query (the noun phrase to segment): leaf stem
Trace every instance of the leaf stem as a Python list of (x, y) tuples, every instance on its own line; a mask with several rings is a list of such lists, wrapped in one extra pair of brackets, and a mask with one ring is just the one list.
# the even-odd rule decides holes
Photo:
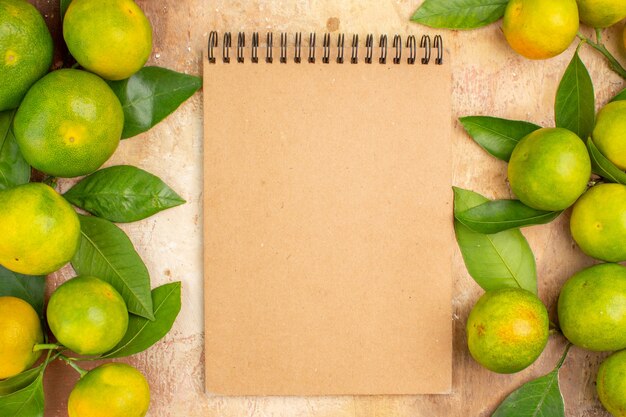
[(602, 35), (600, 29), (596, 29), (596, 35), (597, 41), (595, 42), (578, 31), (577, 37), (585, 42), (603, 55), (608, 60), (610, 68), (616, 73), (622, 77), (622, 78), (626, 79), (626, 70), (614, 56), (608, 50), (602, 42)]
[(560, 369), (563, 365), (567, 356), (572, 345), (572, 343), (568, 341), (566, 347), (562, 356), (557, 364), (555, 368), (555, 370), (560, 370)]
[(64, 346), (57, 344), (45, 343), (41, 343), (43, 344), (38, 344), (34, 345), (33, 350), (33, 352), (41, 351), (42, 350), (51, 350), (64, 349)]
[(69, 365), (76, 371), (79, 373), (81, 378), (85, 376), (88, 372), (80, 367), (71, 359), (64, 355), (60, 354), (59, 358), (64, 361)]

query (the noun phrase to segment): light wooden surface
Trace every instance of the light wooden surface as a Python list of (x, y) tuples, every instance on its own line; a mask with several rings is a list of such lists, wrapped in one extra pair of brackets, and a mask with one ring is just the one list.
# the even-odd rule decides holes
[[(497, 375), (484, 370), (470, 358), (465, 344), (464, 327), (468, 312), (482, 292), (467, 274), (458, 250), (454, 249), (453, 266), (454, 271), (453, 318), (454, 330), (453, 393), (447, 396), (295, 398), (224, 398), (207, 395), (203, 389), (203, 349), (201, 249), (202, 121), (201, 94), (197, 94), (173, 115), (148, 133), (123, 142), (109, 164), (133, 164), (160, 176), (187, 200), (186, 204), (143, 221), (123, 226), (150, 269), (154, 286), (175, 280), (183, 280), (183, 309), (171, 333), (159, 345), (129, 360), (147, 375), (152, 389), (151, 417), (181, 416), (234, 417), (353, 417), (488, 416), (506, 395), (525, 381), (549, 372), (558, 360), (564, 346), (563, 338), (553, 337), (541, 358), (527, 370), (512, 376)], [(479, 191), (491, 198), (509, 198), (505, 165), (486, 154), (465, 135), (455, 118), (463, 115), (482, 114), (533, 121), (545, 126), (553, 125), (553, 101), (558, 82), (573, 52), (573, 48), (557, 58), (547, 61), (530, 61), (517, 56), (508, 48), (497, 23), (484, 29), (468, 32), (441, 31), (453, 64), (453, 153), (449, 156), (454, 169), (454, 185)], [(192, 74), (201, 74), (201, 57), (210, 30), (309, 31), (339, 31), (349, 33), (435, 33), (409, 22), (410, 16), (422, 0), (284, 0), (280, 1), (262, 0), (137, 0), (154, 26), (154, 49), (149, 63)], [(540, 296), (549, 307), (553, 320), (559, 288), (569, 275), (592, 262), (578, 251), (568, 233), (569, 214), (550, 225), (524, 229), (537, 258)], [(603, 356), (574, 348), (561, 373), (561, 382), (567, 406), (567, 415), (573, 417), (607, 416), (596, 400), (594, 381), (598, 365)], [(66, 398), (76, 377), (64, 364), (53, 365), (47, 375), (47, 417), (66, 416)], [(604, 103), (625, 84), (610, 71), (600, 57), (583, 48), (583, 57), (595, 82), (598, 101)], [(58, 24), (58, 6), (54, 0), (31, 0), (44, 10), (51, 24)], [(623, 47), (617, 47), (621, 34), (615, 29), (608, 34), (607, 43), (622, 59), (626, 58)], [(73, 274), (66, 268), (49, 279), (49, 291)], [(61, 182), (61, 188), (66, 189), (70, 182)]]

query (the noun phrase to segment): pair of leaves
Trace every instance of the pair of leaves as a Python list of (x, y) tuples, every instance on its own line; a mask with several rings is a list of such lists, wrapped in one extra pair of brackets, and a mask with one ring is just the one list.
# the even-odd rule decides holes
[[(493, 290), (501, 288), (522, 288), (537, 294), (537, 276), (534, 256), (527, 241), (518, 229), (512, 229), (493, 234), (485, 234), (474, 231), (459, 221), (455, 219), (454, 223), (455, 233), (467, 270), (475, 281), (485, 290)], [(488, 202), (488, 199), (475, 192), (454, 188), (454, 210), (455, 216)]]
[(71, 203), (99, 217), (115, 222), (131, 222), (143, 219), (163, 210), (182, 204), (186, 202), (159, 178), (147, 172), (132, 166), (121, 165), (102, 169), (86, 177), (64, 194), (65, 198)]
[(26, 371), (21, 374), (9, 379), (0, 382), (0, 408), (3, 417), (43, 417), (44, 413), (44, 399), (43, 376), (45, 365), (40, 366)]
[(29, 165), (24, 159), (20, 151), (12, 130), (12, 124), (15, 113), (15, 109), (10, 111), (0, 112), (0, 190), (6, 189), (14, 186), (29, 183), (31, 170)]
[(509, 395), (500, 405), (496, 410), (492, 417), (525, 417), (529, 416), (540, 417), (565, 417), (565, 411), (563, 398), (559, 386), (559, 372), (569, 351), (570, 345), (568, 344), (564, 353), (553, 371), (546, 375), (531, 381), (527, 383)]
[(45, 288), (45, 276), (29, 276), (16, 273), (0, 266), (0, 296), (12, 296), (22, 299), (30, 304), (41, 317), (43, 317), (44, 298)]
[(201, 78), (172, 71), (161, 67), (149, 66), (143, 68), (129, 78), (121, 81), (110, 81), (109, 85), (120, 100), (124, 113), (124, 126), (122, 134), (123, 139), (132, 137), (148, 130), (176, 110), (179, 106), (196, 92), (201, 86)]
[(469, 29), (478, 28), (493, 23), (503, 16), (509, 0), (425, 0), (423, 4), (418, 8), (411, 18), (412, 21), (432, 27), (436, 28), (459, 29)]

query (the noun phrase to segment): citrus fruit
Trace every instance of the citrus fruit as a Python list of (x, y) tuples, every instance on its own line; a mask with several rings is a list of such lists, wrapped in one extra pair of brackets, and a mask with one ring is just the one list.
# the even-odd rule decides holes
[(109, 283), (91, 276), (79, 276), (69, 280), (57, 288), (50, 298), (47, 309), (47, 317), (50, 330), (61, 344), (82, 355), (98, 355), (106, 352), (116, 346), (124, 336), (128, 326), (128, 312), (124, 301), (121, 296)]
[(558, 55), (567, 49), (576, 36), (579, 26), (578, 8), (575, 0), (511, 0), (506, 7), (503, 22), (503, 32), (508, 43), (518, 54), (530, 59), (546, 59)]
[(489, 370), (500, 373), (512, 373), (520, 371), (533, 363), (541, 354), (547, 343), (549, 332), (549, 322), (547, 310), (541, 301), (535, 295), (528, 291), (514, 288), (487, 291), (478, 301), (470, 313), (466, 327), (469, 351), (474, 359)]
[(612, 351), (626, 348), (626, 268), (618, 264), (609, 263), (596, 265), (580, 271), (572, 276), (562, 287), (558, 302), (558, 314), (561, 330), (568, 340), (579, 347), (594, 351)]
[(52, 38), (44, 20), (36, 8), (26, 1), (22, 0), (0, 0), (0, 87), (0, 111), (16, 108), (32, 84), (44, 75), (50, 67), (53, 59), (53, 43)]
[(97, 74), (106, 79), (115, 80), (121, 80), (129, 77), (141, 69), (148, 59), (152, 49), (152, 29), (150, 23), (142, 11), (133, 0), (73, 0), (66, 12), (63, 24), (63, 35), (69, 50), (82, 67)]
[(0, 260), (0, 264), (15, 272), (30, 275), (44, 275), (56, 271), (68, 262), (77, 250), (80, 234), (80, 224), (76, 213), (64, 199), (50, 187), (41, 183), (29, 183), (0, 191)]
[(8, 296), (2, 296), (0, 302), (0, 379), (12, 377), (31, 367), (41, 355), (41, 351), (33, 352), (33, 346), (43, 342), (43, 335), (39, 317), (31, 305), (19, 298)]
[(124, 363), (107, 363), (92, 370), (80, 379), (70, 394), (68, 402), (68, 411), (69, 417), (144, 417), (149, 407), (150, 397), (149, 386), (145, 378), (138, 370)]
[(99, 168), (115, 151), (119, 143), (123, 126), (124, 115), (120, 102), (108, 85), (96, 75), (81, 70), (65, 69), (52, 72), (37, 82), (27, 93), (15, 116), (14, 123), (14, 131), (17, 142), (24, 157), (33, 167), (48, 174), (60, 177), (73, 177), (88, 174)]
[(620, 351), (607, 358), (600, 366), (597, 377), (597, 390), (599, 398), (604, 407), (615, 417), (626, 417), (626, 351)]
[(513, 150), (508, 167), (508, 176), (511, 188), (517, 197), (525, 204), (538, 210), (559, 211), (571, 206), (586, 189), (591, 173), (591, 162), (586, 148), (582, 140), (576, 135), (568, 130), (560, 128), (542, 128), (531, 133), (522, 139)]
[(626, 2), (623, 0), (577, 0), (580, 18), (583, 23), (595, 28), (606, 28), (618, 22), (626, 17)]
[(605, 157), (622, 170), (626, 170), (626, 101), (616, 101), (606, 105), (599, 111), (594, 129), (592, 135), (594, 143)]
[(626, 260), (626, 210), (626, 186), (619, 184), (601, 184), (593, 187), (582, 196), (573, 207), (570, 223), (570, 230), (573, 238), (583, 252), (589, 256), (609, 262), (620, 262)]

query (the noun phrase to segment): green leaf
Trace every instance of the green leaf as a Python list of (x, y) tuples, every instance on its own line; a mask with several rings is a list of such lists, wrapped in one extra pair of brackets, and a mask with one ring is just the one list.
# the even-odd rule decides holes
[[(467, 269), (472, 278), (485, 290), (493, 290), (503, 288), (522, 288), (537, 294), (537, 277), (535, 260), (532, 251), (525, 238), (518, 229), (508, 230), (494, 234), (482, 234), (472, 230), (455, 219), (454, 225), (457, 241)], [(455, 216), (474, 207), (481, 205), (490, 200), (474, 192), (454, 187), (454, 210)]]
[(30, 167), (21, 154), (12, 130), (12, 124), (15, 110), (0, 112), (0, 190), (6, 189), (14, 186), (29, 183), (31, 170)]
[(459, 119), (459, 120), (467, 132), (482, 148), (495, 157), (508, 162), (515, 147), (520, 140), (532, 132), (541, 128), (541, 127), (535, 124), (523, 121), (511, 120), (504, 119), (486, 116), (467, 116)]
[(624, 89), (615, 96), (611, 101), (611, 102), (618, 101), (626, 100), (626, 89)]
[(507, 397), (496, 410), (492, 417), (565, 417), (564, 401), (560, 390), (558, 377), (559, 371), (567, 355), (571, 345), (568, 344), (564, 353), (554, 370), (548, 374), (525, 384)]
[(23, 389), (33, 383), (38, 377), (42, 369), (42, 364), (40, 366), (27, 370), (13, 377), (4, 380), (0, 380), (0, 397), (8, 395)]
[(602, 177), (607, 181), (626, 185), (626, 173), (615, 165), (600, 152), (590, 137), (587, 140), (587, 144), (592, 164), (593, 172)]
[(19, 274), (0, 266), (0, 296), (13, 296), (24, 300), (31, 304), (41, 317), (43, 315), (44, 298), (45, 288), (45, 276), (31, 276)]
[(487, 202), (457, 214), (456, 219), (466, 226), (476, 232), (487, 234), (491, 234), (514, 228), (549, 223), (560, 215), (562, 211), (556, 212), (537, 210), (529, 207), (518, 200), (497, 200)]
[(201, 86), (201, 78), (176, 72), (160, 67), (149, 66), (143, 68), (128, 79), (117, 81), (110, 81), (109, 84), (119, 99), (123, 107), (125, 120), (122, 138), (126, 139), (147, 131), (177, 109), (181, 104), (195, 93)]
[(44, 411), (43, 371), (40, 371), (37, 376), (30, 384), (23, 388), (8, 395), (0, 396), (0, 414), (3, 417), (43, 417)]
[(152, 174), (132, 166), (121, 165), (103, 169), (92, 174), (85, 178), (64, 194), (65, 198), (71, 203), (99, 217), (115, 222), (131, 222), (143, 219), (163, 210), (185, 203), (186, 202), (160, 179)]
[(577, 49), (563, 76), (557, 91), (555, 105), (555, 116), (556, 126), (568, 129), (576, 134), (584, 140), (591, 134), (594, 125), (595, 117), (595, 105), (594, 90), (591, 78), (584, 64), (579, 57)]
[(63, 18), (72, 0), (60, 0), (60, 7), (61, 17)]
[(131, 315), (129, 321), (128, 329), (125, 335), (118, 345), (110, 351), (102, 356), (106, 358), (118, 358), (132, 355), (144, 351), (153, 345), (166, 335), (170, 330), (181, 308), (181, 282), (175, 282), (155, 288), (152, 292), (152, 298), (154, 309), (155, 321), (150, 321), (137, 316)]
[(81, 231), (81, 239), (78, 250), (70, 262), (78, 274), (95, 276), (108, 282), (122, 295), (130, 312), (150, 320), (154, 320), (153, 308), (150, 287), (150, 277), (146, 267), (125, 233), (111, 222), (96, 217), (80, 215)]
[(503, 16), (509, 0), (425, 0), (423, 4), (418, 8), (411, 18), (412, 21), (435, 28), (460, 29), (471, 29), (485, 26), (498, 20)]

